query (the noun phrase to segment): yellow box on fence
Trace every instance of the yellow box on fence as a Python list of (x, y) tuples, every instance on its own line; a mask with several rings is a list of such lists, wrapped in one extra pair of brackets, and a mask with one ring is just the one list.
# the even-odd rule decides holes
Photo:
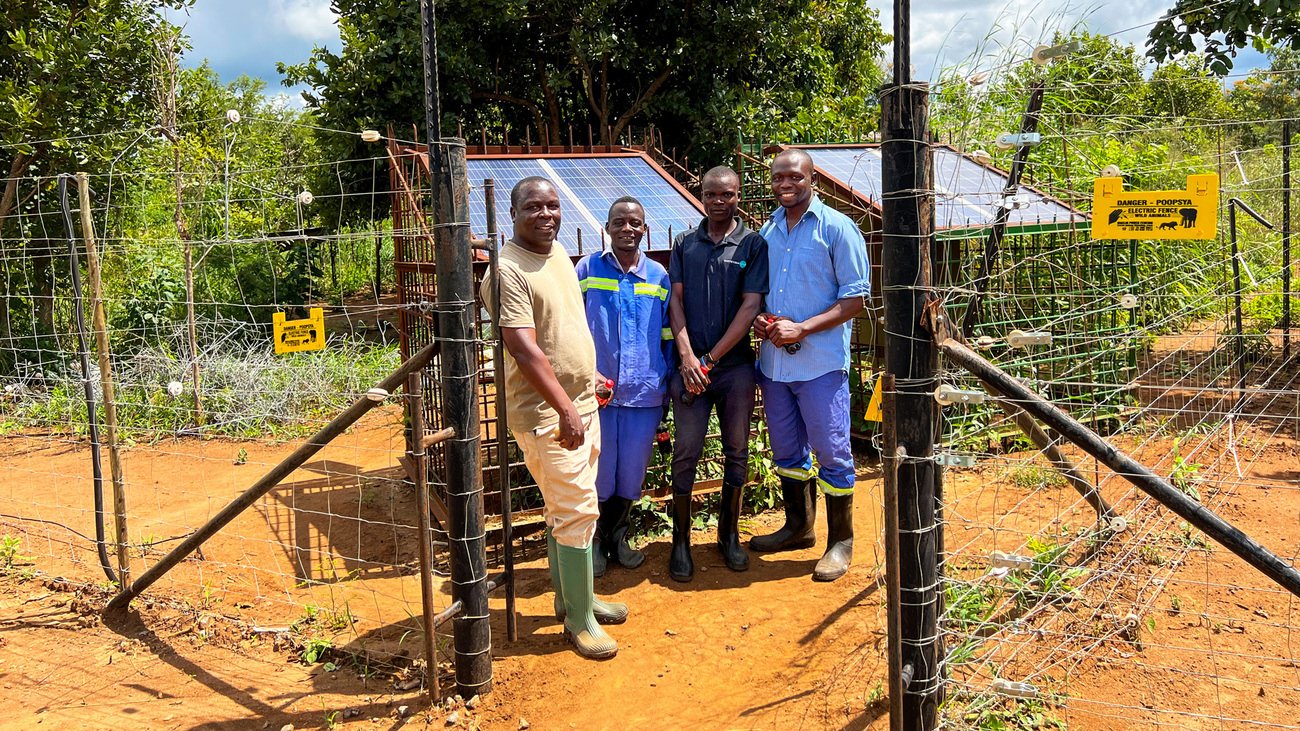
[(1095, 178), (1091, 234), (1093, 239), (1208, 239), (1216, 237), (1219, 182), (1218, 174), (1188, 175), (1186, 191), (1166, 191), (1124, 192), (1122, 177)]
[(325, 345), (325, 337), (323, 308), (311, 308), (308, 319), (286, 321), (284, 312), (273, 313), (273, 329), (275, 353), (280, 354), (324, 349)]
[(882, 396), (881, 392), (882, 382), (882, 376), (878, 375), (876, 379), (874, 388), (867, 407), (864, 419), (869, 422), (882, 422)]

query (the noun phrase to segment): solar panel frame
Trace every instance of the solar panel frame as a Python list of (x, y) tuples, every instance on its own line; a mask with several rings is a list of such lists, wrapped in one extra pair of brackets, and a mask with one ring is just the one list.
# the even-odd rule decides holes
[[(996, 216), (998, 203), (1009, 180), (1009, 173), (993, 166), (979, 164), (954, 148), (937, 144), (934, 149), (935, 216), (937, 232), (969, 232), (974, 235), (992, 225)], [(810, 153), (819, 176), (853, 194), (878, 216), (881, 212), (881, 154), (879, 145), (847, 144), (843, 145), (793, 145)], [(1021, 184), (1017, 193), (1030, 195), (1028, 207), (1010, 210), (1007, 220), (1008, 230), (1049, 227), (1066, 227), (1082, 224), (1089, 220), (1086, 214), (1031, 186)]]
[[(637, 197), (645, 208), (650, 230), (642, 244), (643, 251), (667, 251), (671, 243), (668, 234), (697, 226), (704, 214), (702, 204), (643, 152), (600, 153), (467, 155), (467, 171), (471, 186), (470, 195), (471, 233), (478, 238), (486, 235), (486, 217), (482, 180), (492, 178), (495, 184), (498, 228), (510, 236), (509, 191), (522, 178), (537, 174), (555, 182), (561, 199), (562, 222), (558, 241), (571, 254), (597, 252), (602, 248), (603, 225), (610, 203), (625, 194)], [(578, 229), (582, 230), (581, 252), (578, 245)]]

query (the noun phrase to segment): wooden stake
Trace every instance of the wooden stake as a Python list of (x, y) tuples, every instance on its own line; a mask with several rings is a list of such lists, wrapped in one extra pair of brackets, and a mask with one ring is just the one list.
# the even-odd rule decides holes
[(81, 222), (91, 284), (93, 330), (96, 341), (105, 416), (105, 436), (108, 448), (114, 500), (114, 514), (119, 585), (126, 586), (130, 576), (130, 564), (126, 515), (126, 497), (123, 468), (118, 444), (117, 423), (111, 361), (103, 300), (102, 277), (94, 234), (87, 173), (79, 172), (77, 176)]

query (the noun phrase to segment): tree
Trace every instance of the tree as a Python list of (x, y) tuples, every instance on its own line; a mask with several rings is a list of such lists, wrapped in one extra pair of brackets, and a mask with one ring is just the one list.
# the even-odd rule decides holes
[(1236, 51), (1250, 44), (1263, 53), (1270, 45), (1281, 45), (1300, 51), (1300, 0), (1230, 0), (1208, 3), (1203, 0), (1176, 0), (1175, 5), (1152, 27), (1147, 40), (1147, 55), (1158, 63), (1181, 55), (1196, 53), (1200, 44), (1210, 70), (1219, 75), (1226, 75), (1232, 69)]
[[(874, 92), (880, 78), (878, 52), (885, 39), (875, 12), (861, 0), (742, 0), (723, 4), (680, 0), (481, 0), (471, 3), (439, 3), (438, 48), (444, 129), (509, 126), (519, 140), (526, 125), (555, 144), (567, 142), (571, 126), (578, 141), (585, 142), (587, 125), (602, 143), (622, 137), (631, 125), (657, 124), (664, 132), (666, 146), (692, 147), (695, 159), (721, 160), (739, 131), (778, 133), (823, 128), (838, 124), (874, 128)], [(334, 0), (344, 46), (339, 53), (317, 47), (308, 63), (279, 67), (288, 85), (304, 83), (312, 87), (306, 99), (326, 127), (356, 130), (393, 125), (400, 136), (424, 127), (420, 26), (417, 3), (407, 0)], [(331, 152), (341, 159), (374, 154), (355, 140), (334, 137)], [(367, 192), (374, 183), (368, 166), (343, 179), (348, 192)]]
[[(79, 170), (98, 172), (128, 143), (113, 134), (150, 124), (152, 50), (167, 24), (158, 11), (186, 6), (193, 0), (8, 0), (0, 17), (0, 173), (5, 175), (0, 191), (0, 250), (4, 268), (0, 291), (0, 341), (8, 345), (0, 354), (0, 369), (13, 366), (18, 336), (46, 342), (54, 331), (55, 244), (62, 226), (55, 220), (33, 219), (27, 231), (14, 214), (51, 187), (50, 175)], [(14, 323), (30, 323), (31, 332), (14, 333)]]
[[(1284, 48), (1273, 48), (1268, 51), (1270, 62), (1268, 70), (1256, 70), (1247, 78), (1235, 83), (1228, 96), (1228, 102), (1236, 119), (1252, 123), (1240, 127), (1241, 144), (1248, 149), (1279, 141), (1281, 126), (1280, 120), (1300, 118), (1300, 51)], [(1300, 124), (1295, 127), (1300, 132)]]

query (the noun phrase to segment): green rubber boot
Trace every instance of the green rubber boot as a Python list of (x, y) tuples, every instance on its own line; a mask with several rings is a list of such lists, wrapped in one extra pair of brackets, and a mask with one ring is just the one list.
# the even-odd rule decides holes
[[(548, 551), (548, 563), (555, 592), (554, 607), (555, 616), (558, 621), (564, 621), (566, 614), (566, 609), (560, 576), (559, 563), (557, 556), (557, 543), (549, 527), (545, 529)], [(593, 597), (593, 613), (597, 621), (602, 624), (621, 624), (626, 621), (629, 611), (626, 604), (613, 602), (606, 602)]]
[(579, 654), (587, 659), (606, 659), (615, 656), (618, 650), (617, 643), (603, 630), (593, 614), (594, 592), (594, 579), (592, 571), (592, 545), (582, 549), (557, 544), (557, 556), (566, 609), (564, 628), (566, 639), (576, 647)]

